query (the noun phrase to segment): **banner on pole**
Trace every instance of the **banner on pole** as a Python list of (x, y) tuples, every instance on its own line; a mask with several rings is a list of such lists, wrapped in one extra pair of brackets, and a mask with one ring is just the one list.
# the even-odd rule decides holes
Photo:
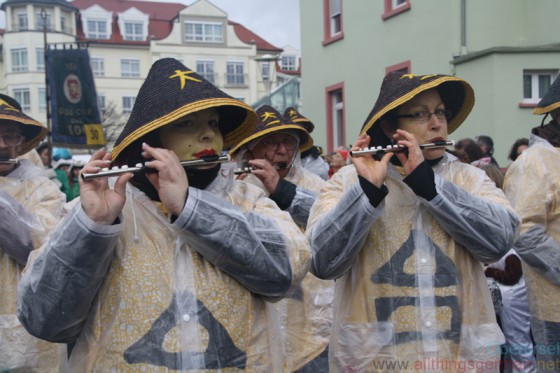
[(54, 145), (62, 147), (81, 148), (98, 148), (106, 144), (102, 128), (93, 76), (91, 69), (88, 51), (84, 49), (65, 49), (61, 50), (49, 49), (46, 53), (48, 85), (50, 98), (51, 128), (52, 141)]

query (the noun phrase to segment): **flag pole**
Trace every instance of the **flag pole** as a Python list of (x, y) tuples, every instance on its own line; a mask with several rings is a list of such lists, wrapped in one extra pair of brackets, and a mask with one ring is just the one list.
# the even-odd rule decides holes
[(47, 58), (47, 50), (48, 46), (47, 41), (47, 26), (46, 22), (47, 18), (47, 12), (43, 6), (41, 9), (40, 15), (43, 22), (43, 41), (44, 45), (43, 49), (44, 57), (45, 88), (46, 101), (46, 122), (48, 131), (47, 134), (47, 144), (49, 151), (49, 164), (52, 164), (52, 157), (53, 153), (52, 142), (52, 133), (51, 135), (52, 128), (51, 117), (50, 100), (49, 83), (47, 71), (48, 67)]

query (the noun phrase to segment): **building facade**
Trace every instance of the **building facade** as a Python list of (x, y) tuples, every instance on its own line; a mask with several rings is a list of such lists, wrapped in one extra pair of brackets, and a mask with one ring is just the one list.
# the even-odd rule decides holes
[(305, 114), (316, 123), (314, 134), (315, 141), (330, 150), (338, 146), (347, 146), (355, 141), (362, 125), (377, 98), (382, 79), (387, 72), (398, 70), (418, 74), (440, 73), (454, 75), (466, 79), (474, 87), (476, 98), (474, 109), (466, 122), (449, 137), (456, 140), (479, 135), (489, 135), (494, 139), (495, 149), (494, 155), (502, 167), (508, 165), (507, 156), (510, 147), (517, 138), (528, 137), (531, 128), (540, 124), (542, 118), (532, 115), (532, 109), (560, 71), (560, 40), (555, 29), (560, 8), (560, 2), (553, 0), (433, 0), (427, 1), (411, 0), (349, 1), (337, 0), (308, 0), (300, 2), (302, 26), (302, 99), (305, 104)]
[[(62, 0), (6, 0), (1, 7), (6, 16), (6, 26), (1, 35), (2, 52), (0, 90), (14, 97), (22, 104), (23, 110), (36, 119), (46, 122), (47, 104), (45, 90), (45, 77), (43, 24), (45, 24), (48, 45), (56, 44), (57, 48), (77, 42), (87, 44), (101, 112), (111, 111), (112, 120), (124, 123), (134, 104), (137, 93), (153, 62), (161, 58), (174, 57), (232, 96), (251, 104), (269, 94), (293, 71), (299, 72), (299, 51), (287, 50), (274, 46), (242, 25), (228, 19), (228, 14), (206, 0), (198, 0), (188, 6), (179, 3), (124, 0), (76, 0), (69, 2)], [(268, 61), (262, 61), (262, 56), (272, 56)], [(288, 58), (294, 55), (298, 57), (294, 60)]]

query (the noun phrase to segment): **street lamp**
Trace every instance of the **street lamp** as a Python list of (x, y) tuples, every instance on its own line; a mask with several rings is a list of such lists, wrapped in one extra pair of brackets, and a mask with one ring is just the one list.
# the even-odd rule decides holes
[(271, 102), (270, 96), (272, 84), (272, 67), (276, 65), (273, 64), (279, 59), (279, 55), (266, 54), (255, 58), (255, 59), (259, 64), (262, 79), (265, 87), (268, 103), (270, 106)]

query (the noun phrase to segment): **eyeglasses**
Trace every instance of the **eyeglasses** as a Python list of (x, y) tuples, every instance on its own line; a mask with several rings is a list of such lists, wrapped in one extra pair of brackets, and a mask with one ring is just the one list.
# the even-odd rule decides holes
[(433, 113), (426, 110), (420, 110), (410, 114), (395, 115), (396, 118), (411, 118), (418, 122), (427, 122), (431, 117), (431, 115), (435, 115), (440, 121), (444, 119), (448, 120), (451, 118), (452, 114), (451, 110), (441, 109), (436, 109)]
[(265, 139), (259, 143), (265, 148), (267, 152), (271, 152), (275, 151), (279, 148), (282, 143), (287, 151), (292, 151), (298, 146), (299, 140), (291, 136), (287, 136), (282, 138)]
[(25, 137), (23, 135), (10, 133), (3, 133), (5, 134), (0, 134), (0, 137), (7, 146), (16, 146), (21, 144)]

